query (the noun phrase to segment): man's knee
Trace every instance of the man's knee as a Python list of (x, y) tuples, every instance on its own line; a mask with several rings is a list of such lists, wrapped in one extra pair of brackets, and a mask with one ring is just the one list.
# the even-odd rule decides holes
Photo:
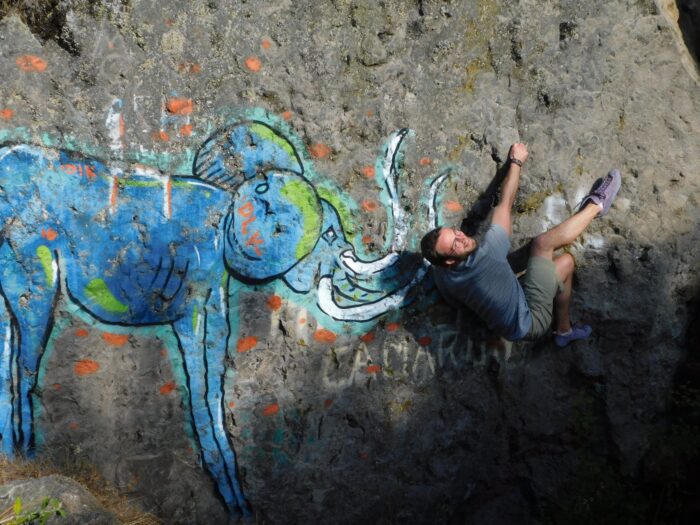
[(554, 249), (552, 245), (551, 241), (548, 236), (548, 232), (545, 232), (535, 237), (532, 241), (530, 251), (531, 255), (536, 256), (546, 257), (551, 259)]
[(575, 269), (575, 260), (573, 256), (569, 253), (564, 253), (554, 259), (554, 262), (556, 266), (556, 270), (559, 276), (563, 281), (570, 277), (573, 273)]

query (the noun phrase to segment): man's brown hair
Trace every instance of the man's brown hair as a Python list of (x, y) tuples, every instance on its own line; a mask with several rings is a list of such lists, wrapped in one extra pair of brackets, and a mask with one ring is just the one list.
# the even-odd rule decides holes
[(422, 256), (432, 264), (440, 266), (443, 266), (445, 261), (446, 257), (437, 253), (436, 246), (442, 227), (437, 227), (426, 234), (421, 241), (421, 248)]

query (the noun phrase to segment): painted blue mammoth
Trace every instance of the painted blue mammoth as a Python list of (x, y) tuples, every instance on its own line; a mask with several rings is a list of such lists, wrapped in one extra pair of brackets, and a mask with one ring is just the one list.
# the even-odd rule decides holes
[[(428, 263), (420, 263), (407, 272), (400, 261), (409, 226), (398, 200), (396, 159), (407, 131), (402, 129), (391, 137), (384, 160), (384, 179), (390, 199), (394, 234), (390, 253), (372, 262), (359, 259), (343, 233), (338, 212), (305, 177), (304, 163), (291, 142), (263, 122), (245, 121), (215, 132), (197, 151), (191, 177), (174, 177), (145, 166), (103, 162), (72, 153), (22, 144), (0, 148), (0, 291), (5, 305), (0, 310), (0, 335), (4, 338), (0, 353), (0, 452), (12, 457), (17, 449), (30, 457), (34, 451), (32, 395), (40, 359), (52, 328), (54, 311), (60, 297), (66, 297), (101, 322), (129, 326), (171, 324), (183, 357), (193, 423), (203, 459), (231, 513), (251, 515), (237, 477), (235, 455), (224, 426), (223, 387), (225, 360), (232, 336), (228, 319), (229, 283), (232, 278), (245, 283), (261, 283), (279, 278), (300, 295), (316, 290), (318, 308), (337, 321), (368, 321), (405, 303), (410, 290), (424, 277)], [(442, 176), (431, 184), (429, 221), (435, 223), (434, 200)]]

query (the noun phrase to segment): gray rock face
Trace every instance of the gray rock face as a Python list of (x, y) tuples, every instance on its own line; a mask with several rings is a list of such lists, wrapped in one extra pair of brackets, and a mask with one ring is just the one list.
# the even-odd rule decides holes
[(48, 519), (47, 523), (51, 525), (116, 525), (120, 523), (118, 519), (103, 509), (92, 495), (78, 483), (67, 477), (55, 475), (40, 478), (14, 481), (0, 486), (0, 508), (11, 508), (17, 497), (21, 498), (23, 510), (29, 511), (38, 508), (44, 498), (54, 498), (60, 501), (67, 515), (63, 517), (57, 516)]
[[(260, 107), (298, 137), (319, 180), (329, 180), (350, 206), (341, 219), (354, 224), (356, 252), (368, 261), (384, 255), (391, 240), (391, 217), (377, 179), (383, 143), (397, 128), (413, 128), (399, 183), (400, 204), (412, 220), (406, 249), (416, 251), (426, 221), (427, 182), (450, 168), (440, 202), (440, 222), (457, 225), (468, 212), (477, 224), (485, 219), (491, 201), (484, 196), (514, 140), (528, 142), (530, 153), (516, 204), (513, 249), (568, 216), (596, 179), (615, 166), (623, 172), (623, 187), (609, 215), (595, 222), (570, 249), (577, 262), (573, 316), (594, 326), (593, 338), (558, 351), (548, 338), (535, 344), (513, 344), (491, 337), (469, 312), (449, 309), (426, 281), (411, 306), (379, 318), (362, 332), (311, 312), (316, 296), (291, 293), (284, 283), (237, 286), (231, 291), (238, 322), (229, 348), (224, 392), (225, 426), (234, 448), (243, 491), (260, 523), (433, 523), (524, 524), (556, 521), (578, 493), (624, 513), (628, 508), (601, 498), (593, 479), (614, 487), (636, 486), (666, 458), (657, 438), (671, 419), (677, 368), (692, 371), (696, 356), (700, 255), (700, 94), (696, 65), (695, 3), (678, 1), (682, 33), (664, 6), (648, 0), (472, 1), (297, 2), (140, 0), (91, 2), (72, 0), (57, 3), (57, 30), (41, 33), (23, 12), (0, 21), (0, 138), (79, 151), (116, 163), (140, 162), (173, 174), (189, 174), (196, 149), (213, 131)], [(42, 359), (34, 398), (36, 443), (40, 452), (66, 461), (91, 461), (111, 480), (169, 523), (224, 523), (228, 514), (200, 457), (178, 344), (168, 326), (114, 328), (75, 308), (64, 294), (57, 306), (54, 327)], [(116, 99), (121, 100), (121, 133), (106, 122)], [(633, 503), (649, 501), (643, 490)], [(173, 98), (192, 102), (173, 107)]]

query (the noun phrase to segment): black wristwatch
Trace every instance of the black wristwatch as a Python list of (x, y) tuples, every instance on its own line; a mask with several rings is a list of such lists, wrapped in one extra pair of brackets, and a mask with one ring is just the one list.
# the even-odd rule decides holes
[(523, 165), (523, 161), (513, 157), (512, 157), (508, 159), (510, 162), (515, 164), (522, 168)]

